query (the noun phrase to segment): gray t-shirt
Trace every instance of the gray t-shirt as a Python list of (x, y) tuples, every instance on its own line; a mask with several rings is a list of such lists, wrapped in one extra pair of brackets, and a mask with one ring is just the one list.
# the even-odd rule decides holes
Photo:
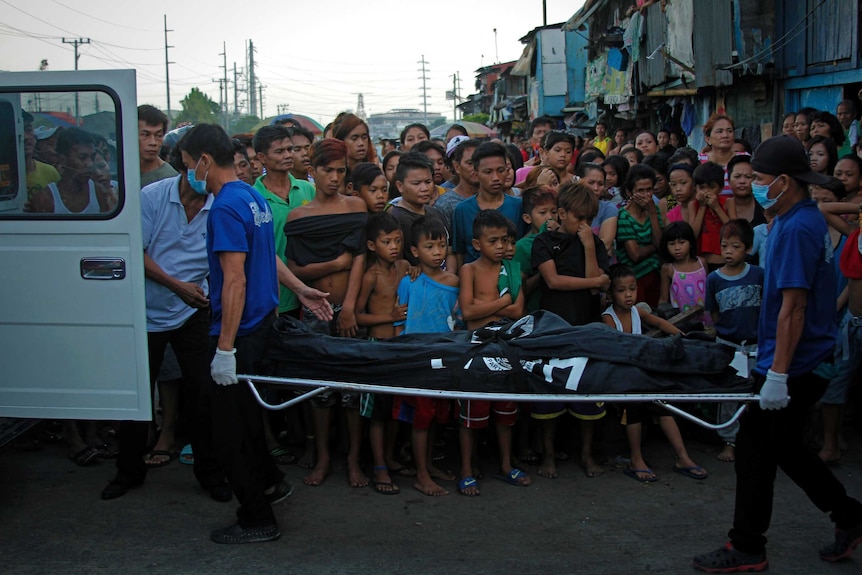
[(152, 183), (168, 178), (177, 176), (178, 172), (167, 162), (163, 162), (157, 169), (141, 174), (141, 188), (142, 188)]

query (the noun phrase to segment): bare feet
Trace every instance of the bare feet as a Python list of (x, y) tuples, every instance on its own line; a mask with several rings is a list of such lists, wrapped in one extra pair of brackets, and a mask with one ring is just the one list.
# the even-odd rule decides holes
[(321, 485), (328, 475), (330, 471), (329, 463), (322, 464), (318, 463), (311, 472), (303, 478), (303, 483), (310, 486), (317, 486)]
[(828, 465), (834, 465), (839, 463), (842, 457), (841, 449), (828, 449), (825, 447), (819, 451), (818, 456), (822, 461)]
[(725, 445), (721, 452), (716, 457), (719, 461), (726, 462), (735, 462), (735, 450), (734, 445), (729, 443), (725, 443)]
[(305, 452), (296, 464), (301, 468), (306, 469), (311, 469), (315, 467), (316, 457), (316, 450), (314, 436), (306, 440)]
[(367, 476), (356, 466), (350, 465), (348, 472), (348, 479), (350, 486), (356, 488), (365, 487), (369, 485), (369, 480)]
[(581, 461), (581, 465), (584, 470), (585, 474), (588, 478), (592, 478), (597, 477), (601, 475), (605, 472), (604, 468), (598, 464), (590, 457), (582, 457)]
[(554, 458), (545, 458), (542, 463), (538, 470), (538, 474), (543, 477), (551, 479), (556, 479), (558, 476), (557, 470)]
[(450, 493), (431, 479), (431, 477), (423, 477), (424, 474), (418, 474), (413, 487), (425, 495), (430, 496), (440, 496), (447, 495)]
[(455, 476), (452, 472), (439, 469), (432, 465), (428, 465), (428, 471), (430, 478), (440, 480), (447, 481), (451, 481), (455, 480)]
[(374, 478), (371, 482), (376, 492), (383, 494), (396, 494), (400, 492), (400, 488), (392, 482), (388, 467), (384, 466), (374, 466)]

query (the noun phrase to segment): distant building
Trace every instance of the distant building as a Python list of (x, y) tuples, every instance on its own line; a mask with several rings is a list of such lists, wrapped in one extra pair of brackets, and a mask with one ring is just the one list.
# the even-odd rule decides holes
[(427, 124), (425, 115), (422, 111), (415, 109), (395, 109), (388, 112), (375, 114), (371, 114), (367, 119), (372, 138), (375, 140), (382, 138), (395, 139), (399, 138), (402, 130), (408, 125), (414, 123), (425, 123), (430, 129), (439, 124), (445, 122), (445, 117), (440, 114), (428, 112), (427, 117)]

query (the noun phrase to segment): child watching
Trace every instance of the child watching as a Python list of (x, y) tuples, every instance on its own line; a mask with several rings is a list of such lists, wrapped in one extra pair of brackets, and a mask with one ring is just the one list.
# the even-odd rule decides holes
[[(357, 325), (368, 328), (368, 339), (374, 341), (395, 337), (395, 323), (403, 321), (407, 308), (406, 304), (398, 304), (397, 287), (410, 266), (402, 257), (402, 242), (400, 226), (393, 216), (385, 212), (370, 215), (366, 229), (368, 256), (371, 263), (365, 272), (356, 305)], [(400, 491), (389, 475), (389, 465), (394, 463), (395, 430), (393, 425), (386, 425), (392, 422), (392, 395), (363, 393), (360, 399), (360, 414), (364, 417), (370, 419), (369, 436), (374, 464), (374, 477), (371, 481), (375, 490), (382, 494), (396, 494)]]
[[(400, 157), (399, 163), (395, 175), (395, 183), (400, 195), (400, 201), (389, 210), (399, 223), (403, 235), (404, 245), (404, 258), (413, 266), (418, 266), (418, 258), (412, 253), (412, 247), (415, 243), (411, 235), (413, 223), (423, 217), (438, 222), (446, 231), (446, 238), (449, 232), (446, 228), (445, 219), (437, 209), (429, 205), (436, 192), (433, 176), (433, 165), (426, 155), (419, 152), (409, 152)], [(454, 258), (447, 262), (447, 268), (454, 273)]]
[[(662, 265), (659, 304), (669, 302), (676, 308), (683, 312), (687, 311), (696, 306), (704, 306), (707, 274), (704, 262), (697, 254), (695, 235), (690, 225), (685, 222), (672, 222), (664, 230), (659, 250), (662, 260), (666, 262)], [(711, 325), (712, 321), (710, 316), (704, 312), (699, 319), (706, 325)]]
[(572, 181), (572, 177), (567, 170), (571, 164), (575, 148), (575, 140), (572, 135), (562, 131), (556, 130), (552, 130), (544, 136), (540, 153), (543, 159), (543, 163), (553, 170), (559, 182), (563, 183)]
[(523, 209), (522, 219), (529, 227), (529, 233), (516, 242), (514, 260), (519, 265), (522, 276), (522, 284), (525, 294), (525, 311), (529, 313), (540, 309), (540, 295), (539, 286), (540, 276), (531, 264), (531, 258), (532, 248), (535, 237), (549, 225), (554, 225), (557, 207), (556, 200), (556, 192), (548, 186), (539, 186), (525, 189), (522, 195)]
[(476, 195), (461, 202), (456, 206), (452, 220), (452, 248), (459, 266), (476, 260), (480, 256), (471, 243), (473, 222), (480, 210), (491, 209), (499, 210), (505, 217), (516, 223), (520, 222), (522, 199), (503, 194), (503, 187), (508, 173), (506, 148), (502, 144), (487, 142), (477, 147), (473, 154), (473, 164), (479, 183), (479, 190)]
[[(727, 344), (745, 353), (756, 350), (758, 325), (764, 277), (764, 272), (762, 268), (746, 263), (746, 254), (753, 244), (754, 232), (750, 223), (746, 219), (738, 218), (730, 221), (720, 229), (721, 249), (725, 264), (708, 275), (706, 286), (705, 310), (712, 315), (718, 342)], [(724, 442), (724, 447), (717, 457), (719, 461), (734, 462), (735, 440), (739, 425), (737, 423), (718, 431)], [(736, 411), (736, 402), (726, 402), (719, 405), (719, 419), (724, 422)]]
[[(599, 291), (607, 289), (609, 282), (607, 253), (600, 238), (594, 234), (590, 226), (598, 210), (598, 199), (592, 191), (581, 183), (562, 185), (557, 197), (557, 218), (560, 224), (560, 231), (547, 231), (537, 235), (532, 246), (531, 264), (540, 274), (540, 307), (560, 316), (572, 325), (583, 325), (600, 319)], [(557, 476), (554, 443), (557, 418), (566, 411), (564, 403), (544, 402), (533, 404), (532, 417), (542, 421), (544, 452), (539, 474), (550, 479)], [(569, 412), (581, 420), (582, 438), (581, 463), (589, 478), (603, 473), (602, 468), (596, 464), (592, 456), (593, 421), (604, 416), (604, 407), (595, 404), (575, 403)]]
[[(402, 278), (398, 286), (397, 301), (407, 306), (406, 315), (401, 321), (395, 323), (396, 334), (409, 333), (438, 333), (451, 331), (450, 322), (458, 303), (459, 277), (440, 268), (448, 249), (446, 229), (441, 223), (427, 218), (419, 218), (412, 224), (411, 235), (413, 242), (410, 248), (413, 255), (418, 261), (421, 272), (414, 282), (408, 277)], [(444, 425), (448, 420), (450, 400), (416, 396), (413, 419), (412, 446), (416, 472), (415, 489), (426, 495), (439, 496), (449, 493), (433, 479), (454, 480), (453, 476), (434, 467), (432, 463), (432, 450), (434, 443), (431, 425), (435, 421)]]
[[(476, 217), (473, 224), (473, 246), (480, 258), (461, 267), (461, 291), (459, 297), (462, 314), (468, 329), (476, 329), (503, 318), (518, 319), (523, 315), (524, 300), (520, 272), (512, 261), (504, 259), (509, 237), (509, 220), (496, 210), (482, 210)], [(469, 400), (459, 402), (461, 425), (459, 431), (462, 463), (459, 489), (462, 494), (470, 496), (480, 495), (472, 466), (475, 439), (473, 430), (485, 428), (488, 424), (490, 411), (494, 409), (500, 456), (500, 474), (495, 476), (515, 486), (526, 486), (530, 484), (530, 478), (525, 472), (511, 466), (512, 427), (517, 417), (517, 405), (513, 402), (496, 402)]]
[(720, 246), (720, 227), (730, 219), (724, 209), (724, 205), (729, 196), (723, 195), (725, 176), (724, 169), (718, 164), (708, 161), (695, 168), (693, 174), (698, 204), (705, 210), (703, 218), (703, 225), (699, 235), (698, 250), (711, 269), (715, 269), (723, 264)]
[[(354, 337), (357, 333), (355, 306), (365, 267), (365, 228), (367, 217), (366, 205), (361, 199), (340, 195), (347, 169), (347, 148), (343, 141), (328, 138), (314, 143), (312, 150), (312, 166), (315, 183), (315, 197), (310, 203), (293, 208), (288, 217), (285, 232), (288, 239), (286, 252), (288, 268), (298, 277), (312, 286), (330, 294), (328, 299), (335, 315), (331, 323), (318, 320), (304, 308), (302, 312), (302, 321), (313, 331), (331, 336)], [(311, 399), (317, 463), (303, 481), (306, 485), (317, 486), (324, 481), (330, 470), (331, 459), (329, 441), (331, 411), (339, 395), (328, 390)], [(354, 487), (368, 486), (368, 479), (361, 470), (359, 459), (361, 424), (358, 408), (358, 394), (343, 392), (340, 398), (345, 409), (350, 439), (348, 459), (348, 476), (350, 485)]]
[[(642, 422), (647, 415), (654, 415), (658, 417), (660, 426), (676, 454), (676, 461), (673, 467), (673, 471), (694, 479), (701, 480), (707, 477), (707, 471), (696, 464), (688, 455), (678, 427), (673, 417), (662, 412), (653, 412), (654, 408), (639, 403), (624, 405), (624, 422), (631, 453), (631, 464), (624, 469), (624, 474), (642, 483), (650, 483), (658, 480), (656, 475), (645, 462), (641, 448)], [(672, 336), (682, 332), (667, 321), (647, 312), (636, 305), (637, 281), (633, 270), (621, 264), (615, 264), (610, 271), (612, 304), (602, 313), (602, 322), (624, 333), (635, 334), (642, 334), (642, 324), (658, 329)]]
[(659, 270), (662, 265), (657, 253), (661, 238), (662, 220), (653, 198), (653, 191), (656, 184), (656, 175), (653, 169), (644, 165), (636, 165), (630, 169), (625, 183), (626, 193), (629, 200), (625, 207), (619, 211), (617, 226), (616, 249), (617, 260), (631, 268), (635, 273), (638, 280), (638, 299), (654, 307), (658, 301), (660, 282)]
[(688, 164), (675, 164), (668, 169), (668, 184), (671, 194), (674, 198), (675, 206), (668, 208), (665, 212), (661, 212), (662, 204), (658, 206), (665, 222), (673, 222), (684, 221), (692, 227), (695, 237), (699, 236), (703, 223), (704, 211), (695, 199), (695, 189), (693, 177), (694, 168)]
[(389, 186), (383, 172), (377, 165), (367, 162), (363, 162), (356, 165), (350, 172), (347, 179), (345, 196), (358, 196), (365, 201), (369, 213), (378, 213), (384, 211), (388, 202)]

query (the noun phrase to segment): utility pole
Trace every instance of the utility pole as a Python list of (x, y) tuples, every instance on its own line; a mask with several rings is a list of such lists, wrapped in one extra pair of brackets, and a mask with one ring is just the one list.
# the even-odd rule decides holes
[(254, 63), (254, 52), (253, 41), (249, 40), (248, 45), (248, 59), (249, 81), (249, 109), (250, 115), (256, 115), (258, 111), (257, 99), (258, 91), (255, 74)]
[[(63, 44), (72, 44), (74, 47), (74, 69), (78, 71), (78, 62), (80, 57), (78, 49), (81, 44), (90, 44), (90, 38), (80, 38), (68, 40), (63, 36), (62, 41)], [(79, 95), (77, 91), (75, 93), (75, 113), (76, 125), (80, 125)]]
[(418, 71), (422, 71), (422, 75), (420, 78), (422, 81), (423, 115), (424, 119), (423, 123), (427, 125), (427, 80), (428, 82), (427, 72), (430, 70), (427, 70), (426, 65), (430, 63), (425, 60), (423, 54), (419, 62), (423, 67)]
[(264, 111), (264, 104), (263, 91), (264, 87), (263, 85), (259, 83), (258, 85), (259, 95), (260, 113), (260, 117), (261, 119), (265, 118)]
[(457, 106), (458, 102), (457, 87), (457, 72), (452, 75), (453, 83), (452, 97), (453, 103), (453, 123), (457, 121)]
[(167, 115), (170, 121), (171, 115), (170, 81), (169, 78), (169, 65), (174, 62), (169, 62), (168, 49), (174, 47), (169, 45), (168, 44), (168, 40), (167, 33), (174, 30), (167, 29), (166, 15), (164, 15), (164, 39), (165, 57), (166, 89), (167, 111)]
[(543, 0), (542, 2), (543, 8), (543, 26), (547, 26), (547, 0)]
[(226, 57), (226, 42), (223, 41), (223, 52), (218, 55), (223, 55), (223, 63), (221, 67), (223, 68), (224, 101), (223, 116), (223, 125), (226, 132), (230, 132), (229, 127), (229, 120), (228, 115), (229, 109), (227, 68)]
[(277, 115), (281, 116), (282, 115), (287, 114), (289, 110), (289, 104), (277, 104)]
[(238, 75), (237, 71), (236, 62), (234, 62), (233, 65), (234, 89), (234, 114), (239, 118), (238, 95)]
[(224, 84), (224, 78), (213, 78), (211, 82), (219, 84), (219, 108), (222, 115), (222, 122), (225, 129), (227, 132), (226, 121), (226, 117), (224, 113), (225, 102), (226, 98), (226, 87)]

